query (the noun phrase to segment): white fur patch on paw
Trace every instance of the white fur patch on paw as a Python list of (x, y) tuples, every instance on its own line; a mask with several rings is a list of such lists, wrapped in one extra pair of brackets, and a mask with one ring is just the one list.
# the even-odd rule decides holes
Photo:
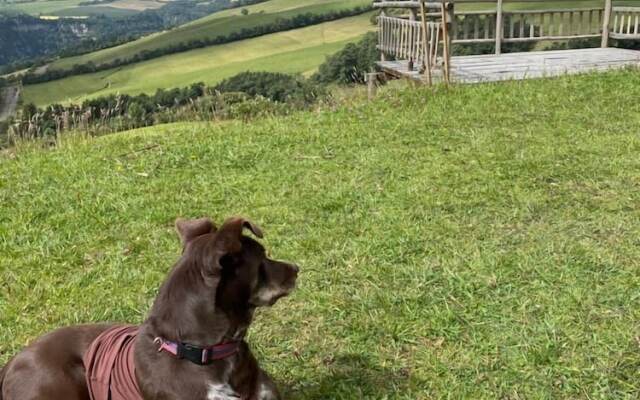
[(240, 398), (231, 387), (230, 385), (226, 384), (209, 384), (209, 388), (207, 394), (207, 400), (240, 400)]

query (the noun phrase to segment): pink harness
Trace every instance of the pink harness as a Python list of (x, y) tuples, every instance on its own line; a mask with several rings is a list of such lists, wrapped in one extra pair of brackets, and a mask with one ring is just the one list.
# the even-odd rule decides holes
[[(139, 330), (138, 326), (125, 325), (112, 327), (101, 334), (94, 340), (84, 355), (83, 360), (86, 372), (86, 379), (91, 400), (143, 400), (135, 375), (134, 348), (135, 339)], [(179, 359), (185, 359), (199, 365), (207, 365), (216, 360), (224, 359), (238, 352), (239, 348), (239, 342), (225, 343), (203, 348), (185, 343), (176, 343), (157, 337), (154, 341), (158, 346), (158, 352), (164, 351), (173, 355)]]
[(97, 337), (84, 355), (83, 360), (86, 371), (86, 378), (91, 400), (143, 400), (135, 375), (134, 354), (134, 342), (139, 328), (135, 326), (117, 326), (107, 330)]

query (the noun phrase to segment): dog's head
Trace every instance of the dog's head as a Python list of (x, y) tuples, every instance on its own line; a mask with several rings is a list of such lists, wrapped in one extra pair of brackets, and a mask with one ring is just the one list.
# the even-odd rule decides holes
[(262, 238), (263, 234), (260, 228), (250, 221), (239, 217), (229, 219), (218, 229), (210, 219), (184, 220), (176, 220), (176, 228), (182, 241), (184, 250), (183, 258), (193, 262), (205, 285), (215, 291), (216, 302), (217, 306), (229, 309), (252, 309), (263, 306), (272, 306), (281, 298), (288, 295), (295, 287), (299, 268), (293, 264), (269, 258), (262, 244), (248, 236), (244, 235), (245, 231), (251, 232), (256, 238)]

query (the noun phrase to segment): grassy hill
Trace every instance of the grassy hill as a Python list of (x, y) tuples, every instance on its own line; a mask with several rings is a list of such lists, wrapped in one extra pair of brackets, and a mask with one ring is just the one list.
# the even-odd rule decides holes
[(88, 97), (95, 97), (112, 93), (150, 93), (159, 88), (181, 87), (199, 81), (212, 84), (243, 71), (253, 70), (292, 73), (310, 73), (322, 63), (326, 56), (337, 51), (347, 43), (357, 40), (368, 31), (375, 29), (370, 23), (370, 14), (362, 15), (251, 39), (166, 56), (135, 64), (91, 74), (80, 75), (41, 84), (25, 86), (23, 95), (24, 101), (44, 105), (56, 102), (79, 102)]
[(0, 3), (0, 12), (5, 11), (17, 11), (36, 16), (42, 15), (47, 16), (82, 17), (93, 15), (104, 15), (114, 17), (120, 17), (130, 15), (148, 9), (156, 9), (163, 6), (164, 2), (153, 0), (117, 0), (112, 2), (99, 5), (81, 6), (78, 4), (87, 0), (35, 0), (33, 1)]
[(218, 222), (234, 214), (248, 215), (263, 227), (270, 254), (302, 265), (298, 291), (271, 309), (259, 312), (249, 340), (263, 366), (277, 378), (288, 399), (423, 399), (442, 398), (613, 399), (634, 398), (640, 390), (640, 354), (637, 341), (640, 312), (640, 171), (637, 100), (640, 95), (640, 73), (624, 72), (445, 89), (384, 90), (375, 102), (357, 101), (322, 111), (245, 123), (167, 125), (85, 141), (69, 139), (61, 148), (47, 151), (27, 149), (0, 159), (0, 356), (0, 363), (36, 336), (61, 325), (99, 321), (142, 321), (163, 277), (181, 252), (172, 224), (176, 216), (211, 216)]
[(326, 12), (351, 9), (357, 6), (365, 6), (369, 4), (369, 0), (271, 0), (263, 3), (245, 7), (249, 14), (241, 15), (241, 9), (231, 9), (216, 13), (168, 31), (150, 35), (125, 44), (80, 56), (61, 59), (51, 63), (51, 69), (69, 69), (75, 64), (84, 64), (91, 61), (97, 65), (112, 62), (117, 59), (125, 60), (144, 51), (149, 51), (191, 41), (203, 39), (212, 39), (218, 36), (226, 36), (232, 33), (255, 27), (272, 23), (279, 19), (287, 19), (296, 15), (308, 13), (315, 14), (322, 14)]

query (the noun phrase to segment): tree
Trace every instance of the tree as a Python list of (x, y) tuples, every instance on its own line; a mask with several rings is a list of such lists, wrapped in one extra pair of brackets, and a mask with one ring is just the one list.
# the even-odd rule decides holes
[(241, 11), (241, 13), (244, 17), (245, 16), (249, 14), (249, 10), (245, 8), (244, 7)]
[(352, 83), (364, 83), (364, 74), (371, 71), (375, 67), (375, 63), (379, 57), (379, 53), (376, 48), (377, 42), (377, 35), (374, 33), (368, 33), (360, 42), (348, 44), (339, 52), (328, 57), (324, 63), (320, 66), (318, 72), (311, 78), (318, 83), (341, 83), (345, 84)]

